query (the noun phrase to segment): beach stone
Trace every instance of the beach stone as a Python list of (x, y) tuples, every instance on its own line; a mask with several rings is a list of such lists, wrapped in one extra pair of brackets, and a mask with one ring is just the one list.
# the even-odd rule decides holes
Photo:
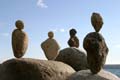
[(24, 29), (24, 24), (21, 20), (17, 20), (15, 24), (17, 29), (21, 30)]
[[(53, 32), (48, 32), (48, 36), (49, 38), (43, 42), (41, 43), (41, 47), (43, 51), (44, 52), (46, 57), (47, 57), (48, 60), (54, 60), (57, 55), (58, 55), (58, 50), (59, 52), (60, 47), (56, 40), (54, 39), (53, 38), (54, 35)], [(51, 37), (50, 38), (50, 36), (51, 36)]]
[(87, 61), (90, 69), (93, 74), (97, 74), (101, 69), (101, 67), (102, 69), (106, 61), (106, 59), (108, 52), (109, 51), (105, 41), (102, 35), (96, 32), (92, 32), (88, 34), (84, 39), (83, 46), (84, 48), (87, 52)]
[(15, 23), (17, 28), (19, 29), (15, 29), (12, 33), (12, 47), (14, 55), (16, 58), (22, 58), (20, 57), (24, 56), (25, 53), (27, 49), (28, 45), (28, 38), (27, 34), (23, 31), (22, 31), (24, 24), (23, 26), (23, 22), (19, 21), (15, 21), (17, 22)]
[(0, 70), (0, 80), (67, 80), (67, 78), (73, 74), (74, 73), (75, 73), (74, 69), (68, 65), (61, 62), (53, 61), (42, 60), (23, 58), (19, 58), (21, 59), (12, 59), (5, 61), (7, 62), (2, 63), (2, 66)]
[(90, 70), (82, 70), (78, 72), (75, 73), (71, 76), (70, 77), (68, 80), (120, 80), (120, 78), (110, 72), (106, 71), (102, 69), (98, 74), (92, 74)]
[(69, 47), (71, 48), (66, 48), (62, 50), (60, 50), (59, 54), (56, 58), (56, 59), (54, 60), (63, 62), (69, 65), (75, 69), (76, 71), (88, 69), (87, 58), (85, 52), (83, 52), (83, 51), (79, 49), (74, 47)]
[(68, 44), (70, 47), (74, 47), (78, 48), (79, 46), (79, 40), (76, 35), (77, 31), (74, 29), (72, 29), (69, 31), (70, 37), (69, 41), (68, 39)]
[(92, 13), (91, 20), (92, 25), (97, 33), (98, 32), (99, 32), (102, 27), (103, 23), (103, 20), (100, 14), (98, 13)]

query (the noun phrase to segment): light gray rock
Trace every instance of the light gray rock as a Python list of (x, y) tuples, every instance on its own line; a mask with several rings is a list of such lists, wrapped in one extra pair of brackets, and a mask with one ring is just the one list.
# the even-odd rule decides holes
[(61, 62), (53, 61), (42, 60), (30, 59), (26, 59), (20, 58), (22, 59), (12, 59), (5, 62), (1, 65), (0, 72), (0, 80), (67, 80), (68, 77), (75, 72), (73, 68), (72, 68), (68, 65), (65, 64)]
[(41, 47), (43, 51), (44, 52), (46, 57), (47, 57), (48, 60), (54, 60), (58, 54), (59, 49), (60, 49), (59, 45), (55, 39), (53, 39), (54, 35), (53, 32), (49, 32), (48, 35), (49, 38), (43, 42), (41, 43)]
[(74, 47), (69, 47), (71, 48), (66, 48), (60, 51), (58, 56), (57, 56), (55, 60), (58, 61), (64, 62), (65, 63), (69, 65), (75, 69), (77, 71), (81, 70), (88, 69), (87, 60), (87, 58), (85, 52), (83, 52), (83, 51), (79, 49)]
[(103, 70), (102, 70), (97, 74), (92, 74), (90, 70), (82, 70), (78, 72), (77, 72), (70, 77), (69, 80), (120, 80), (120, 78), (119, 78), (115, 75), (107, 71)]

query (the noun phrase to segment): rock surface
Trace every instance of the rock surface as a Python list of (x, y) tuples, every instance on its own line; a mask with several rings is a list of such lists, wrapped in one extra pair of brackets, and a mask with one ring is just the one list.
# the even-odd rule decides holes
[(69, 31), (70, 37), (69, 41), (68, 39), (68, 44), (70, 47), (74, 47), (78, 48), (79, 46), (79, 40), (76, 35), (77, 31), (74, 29), (72, 29)]
[(75, 72), (71, 67), (61, 62), (53, 61), (38, 60), (32, 59), (26, 59), (20, 58), (22, 59), (12, 59), (5, 62), (1, 65), (0, 72), (0, 80), (67, 80), (68, 77)]
[(84, 52), (77, 48), (71, 47), (70, 48), (66, 48), (60, 51), (58, 56), (57, 56), (55, 60), (58, 61), (59, 61), (63, 62), (69, 65), (75, 69), (77, 71), (89, 68), (87, 66), (87, 58), (85, 52)]
[(115, 75), (107, 71), (103, 70), (102, 70), (97, 74), (93, 75), (90, 71), (91, 70), (83, 70), (78, 72), (77, 72), (70, 77), (69, 80), (120, 80), (120, 78), (119, 78)]
[(17, 29), (15, 29), (12, 34), (12, 47), (14, 55), (16, 58), (22, 58), (20, 57), (24, 56), (25, 53), (27, 49), (28, 45), (28, 39), (27, 35), (24, 31)]
[(88, 34), (85, 38), (83, 44), (84, 49), (87, 51), (87, 60), (89, 67), (93, 74), (95, 74), (99, 72), (104, 65), (105, 63), (108, 52), (108, 48), (103, 37), (102, 36), (102, 35), (96, 32), (92, 32)]
[(93, 13), (91, 17), (91, 22), (96, 32), (99, 32), (102, 27), (103, 23), (103, 21), (101, 15), (98, 13)]
[(48, 38), (48, 39), (44, 41), (41, 45), (41, 49), (42, 47), (44, 54), (45, 52), (45, 56), (46, 56), (48, 60), (54, 60), (58, 54), (58, 52), (60, 48), (56, 40), (54, 39), (52, 39)]

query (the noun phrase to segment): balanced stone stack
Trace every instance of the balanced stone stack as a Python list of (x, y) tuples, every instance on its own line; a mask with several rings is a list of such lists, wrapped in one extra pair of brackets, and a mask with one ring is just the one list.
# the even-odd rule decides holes
[(79, 40), (76, 35), (77, 31), (74, 29), (72, 29), (69, 31), (70, 35), (70, 39), (68, 40), (68, 44), (70, 47), (74, 47), (78, 48), (79, 46)]
[(27, 34), (23, 31), (22, 31), (24, 28), (24, 24), (21, 20), (17, 20), (15, 24), (17, 29), (14, 30), (12, 34), (12, 47), (14, 55), (16, 58), (21, 58), (25, 53), (27, 49), (28, 45), (28, 39)]
[(100, 14), (96, 13), (93, 13), (91, 17), (91, 22), (96, 32), (92, 32), (88, 34), (87, 35), (84, 39), (83, 46), (84, 48), (87, 52), (87, 61), (90, 69), (93, 74), (97, 74), (101, 69), (105, 63), (108, 52), (108, 48), (105, 41), (103, 37), (100, 33), (98, 33), (102, 27), (103, 23), (102, 16), (101, 18)]
[(48, 31), (48, 36), (49, 38), (43, 42), (41, 44), (41, 49), (42, 47), (44, 54), (45, 52), (45, 56), (46, 56), (48, 60), (54, 60), (58, 54), (59, 49), (60, 49), (59, 45), (55, 39), (54, 38), (53, 40), (54, 34), (51, 30), (49, 33)]

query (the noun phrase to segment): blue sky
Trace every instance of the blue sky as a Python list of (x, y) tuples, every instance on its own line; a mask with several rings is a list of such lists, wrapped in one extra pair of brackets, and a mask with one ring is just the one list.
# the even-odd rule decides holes
[(24, 58), (32, 58), (45, 59), (45, 57), (43, 51), (42, 51), (40, 46), (41, 42), (42, 42), (47, 39), (47, 35), (48, 31), (54, 31), (55, 35), (55, 37), (54, 37), (58, 42), (61, 48), (62, 49), (68, 47), (67, 42), (69, 38), (69, 32), (68, 34), (69, 29), (74, 28), (78, 31), (77, 35), (80, 41), (80, 48), (82, 48), (83, 44), (83, 40), (87, 33), (95, 31), (94, 30), (90, 21), (91, 13), (96, 12), (100, 13), (103, 18), (104, 22), (104, 24), (100, 32), (104, 37), (109, 48), (109, 51), (106, 64), (120, 64), (120, 60), (119, 56), (120, 56), (119, 52), (120, 46), (120, 36), (119, 38), (120, 30), (120, 21), (120, 8), (120, 1), (118, 0), (0, 0), (0, 62), (1, 62), (10, 58), (14, 58), (11, 45), (11, 36), (12, 32), (15, 28), (15, 21), (19, 19), (23, 21), (25, 25), (25, 27), (24, 31), (28, 34), (29, 40), (29, 46)]

